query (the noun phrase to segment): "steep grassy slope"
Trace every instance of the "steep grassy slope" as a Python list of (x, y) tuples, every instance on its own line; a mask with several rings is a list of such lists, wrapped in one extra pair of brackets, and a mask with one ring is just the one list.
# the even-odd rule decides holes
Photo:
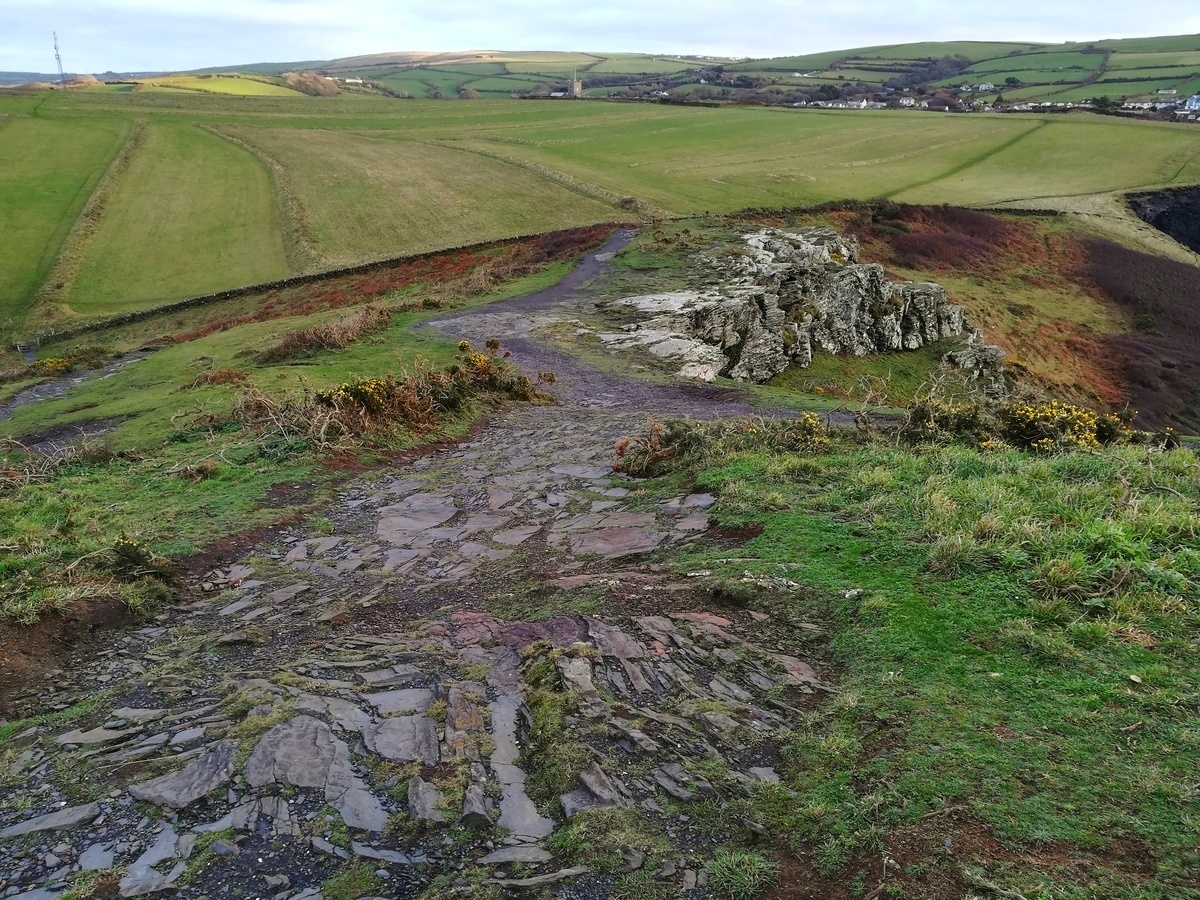
[(117, 186), (102, 224), (89, 247), (67, 301), (74, 314), (90, 317), (107, 315), (234, 285), (261, 282), (287, 274), (274, 197), (267, 169), (250, 153), (195, 126), (184, 123), (157, 122), (148, 126), (145, 142)]
[(133, 123), (126, 119), (52, 120), (25, 117), (0, 122), (0, 323), (22, 316), (40, 284), (53, 266), (55, 257), (101, 176), (129, 133)]

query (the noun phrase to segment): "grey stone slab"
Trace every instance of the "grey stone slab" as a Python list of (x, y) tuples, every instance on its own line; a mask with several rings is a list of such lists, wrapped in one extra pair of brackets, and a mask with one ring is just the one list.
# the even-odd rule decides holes
[(81, 853), (78, 860), (81, 870), (88, 871), (104, 870), (112, 867), (116, 855), (109, 845), (97, 843), (90, 846)]
[(256, 788), (271, 783), (280, 783), (313, 788), (324, 786), (334, 754), (333, 737), (328, 725), (309, 716), (301, 715), (272, 728), (263, 735), (245, 765), (244, 774), (249, 785)]
[(162, 718), (166, 713), (166, 709), (150, 708), (133, 708), (124, 707), (113, 710), (111, 714), (113, 718), (123, 719), (129, 722), (142, 725)]
[(219, 615), (224, 616), (230, 616), (251, 608), (255, 606), (256, 600), (252, 598), (244, 598), (230, 604), (220, 610)]
[(327, 724), (310, 716), (301, 715), (271, 729), (263, 736), (247, 761), (243, 774), (251, 787), (259, 787), (272, 782), (312, 788), (323, 788), (327, 802), (338, 810), (348, 826), (371, 831), (381, 831), (388, 818), (380, 802), (354, 772), (347, 745), (334, 737)]
[(404, 543), (414, 533), (419, 533), (441, 525), (453, 517), (459, 510), (452, 497), (430, 493), (412, 494), (395, 505), (379, 508), (380, 519), (377, 528), (377, 534), (381, 539), (389, 541), (399, 537), (398, 543)]
[(355, 855), (363, 858), (386, 862), (397, 865), (409, 865), (418, 864), (427, 860), (424, 854), (419, 852), (413, 855), (406, 854), (394, 851), (373, 847), (356, 841), (351, 844), (351, 850)]
[(512, 863), (543, 864), (552, 860), (553, 856), (550, 852), (542, 848), (533, 846), (514, 846), (497, 849), (476, 861), (481, 865), (488, 865)]
[(467, 518), (462, 527), (465, 534), (470, 535), (483, 531), (493, 531), (509, 523), (511, 517), (492, 514), (477, 514)]
[(76, 729), (58, 736), (54, 741), (61, 746), (69, 744), (82, 745), (102, 745), (125, 739), (140, 732), (141, 728), (137, 727), (129, 729), (117, 730), (99, 727), (88, 730)]
[(291, 585), (280, 588), (267, 594), (265, 597), (275, 603), (282, 603), (290, 601), (300, 594), (310, 589), (310, 586), (306, 583), (296, 583)]
[(168, 823), (161, 823), (161, 830), (155, 842), (140, 855), (131, 865), (129, 870), (130, 874), (135, 874), (154, 867), (165, 861), (173, 858), (177, 855), (178, 837), (173, 827)]
[(489, 759), (489, 763), (501, 786), (500, 814), (498, 823), (518, 839), (539, 840), (550, 835), (556, 827), (554, 821), (539, 814), (525, 790), (525, 772), (519, 767), (520, 751), (516, 740), (518, 720), (522, 704), (520, 696), (516, 691), (507, 691), (499, 694), (491, 704), (493, 735), (496, 748)]
[(369, 749), (388, 760), (404, 762), (421, 761), (427, 766), (436, 766), (439, 761), (437, 734), (433, 721), (423, 714), (393, 716), (366, 729), (364, 733), (364, 740)]
[(585, 866), (580, 866), (560, 870), (552, 873), (524, 878), (506, 879), (491, 878), (483, 881), (484, 885), (495, 885), (500, 887), (521, 890), (532, 890), (558, 883), (568, 878), (575, 877), (585, 874), (590, 870)]
[(382, 692), (364, 695), (364, 699), (376, 709), (379, 714), (386, 715), (401, 713), (422, 713), (428, 710), (434, 700), (433, 690), (418, 688)]
[(576, 555), (592, 555), (610, 559), (634, 554), (650, 552), (658, 548), (664, 538), (664, 534), (649, 528), (635, 527), (615, 527), (586, 531), (571, 537), (571, 552)]
[(233, 773), (237, 746), (227, 741), (221, 741), (209, 752), (191, 761), (181, 770), (144, 782), (130, 786), (129, 792), (136, 799), (175, 809), (180, 809), (199, 799), (229, 780)]
[(442, 794), (435, 785), (426, 781), (419, 776), (415, 776), (409, 780), (408, 793), (408, 810), (411, 817), (420, 821), (439, 823), (446, 821), (446, 816), (440, 807), (442, 802)]
[(407, 664), (400, 664), (389, 668), (369, 671), (359, 673), (362, 680), (372, 687), (387, 687), (402, 686), (422, 677), (424, 673), (420, 668)]
[(0, 830), (0, 838), (8, 838), (35, 832), (48, 831), (73, 830), (97, 818), (100, 814), (100, 807), (96, 802), (78, 806), (65, 808), (52, 813), (36, 817)]

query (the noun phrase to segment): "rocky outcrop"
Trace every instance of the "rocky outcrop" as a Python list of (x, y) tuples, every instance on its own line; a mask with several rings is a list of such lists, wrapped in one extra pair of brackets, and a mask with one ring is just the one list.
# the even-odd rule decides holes
[[(719, 286), (703, 291), (684, 291), (620, 299), (614, 305), (633, 310), (642, 317), (619, 332), (600, 335), (605, 343), (616, 348), (642, 346), (654, 355), (682, 361), (680, 374), (710, 381), (718, 376), (763, 383), (792, 365), (809, 366), (815, 351), (862, 356), (871, 354), (914, 350), (943, 340), (964, 338), (982, 346), (982, 335), (967, 322), (963, 308), (948, 302), (944, 288), (934, 283), (889, 282), (881, 265), (860, 264), (857, 240), (823, 227), (790, 230), (768, 229), (744, 235), (745, 249), (727, 256), (703, 256), (702, 260), (719, 274)], [(973, 367), (999, 365), (1004, 355), (996, 347), (971, 356)]]

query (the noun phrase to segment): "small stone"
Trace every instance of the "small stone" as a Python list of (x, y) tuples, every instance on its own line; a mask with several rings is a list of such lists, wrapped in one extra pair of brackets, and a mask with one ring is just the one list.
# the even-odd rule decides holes
[(654, 875), (658, 880), (664, 880), (669, 879), (675, 876), (677, 872), (677, 867), (673, 861), (667, 859), (662, 861), (661, 865)]
[(442, 799), (441, 793), (436, 786), (417, 775), (409, 780), (408, 793), (408, 801), (409, 813), (412, 818), (422, 821), (440, 823), (446, 820), (445, 815), (439, 807)]
[(235, 857), (240, 855), (240, 849), (234, 841), (227, 839), (220, 839), (212, 844), (210, 848), (215, 855), (227, 857)]
[(284, 874), (268, 875), (263, 877), (268, 888), (272, 889), (289, 887), (291, 883), (289, 877)]
[(61, 858), (52, 853), (47, 853), (43, 858), (43, 863), (47, 868), (52, 869), (57, 868), (62, 862)]
[(646, 857), (645, 853), (632, 848), (627, 848), (623, 854), (623, 864), (619, 872), (624, 874), (638, 870), (644, 865)]

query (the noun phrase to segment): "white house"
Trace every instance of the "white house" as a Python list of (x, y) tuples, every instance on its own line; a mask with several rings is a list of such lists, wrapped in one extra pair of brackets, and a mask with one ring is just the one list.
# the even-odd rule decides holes
[(1192, 111), (1200, 111), (1200, 94), (1196, 94), (1188, 98), (1183, 105), (1185, 110)]
[(1164, 88), (1156, 91), (1157, 96), (1158, 95), (1175, 96), (1177, 93), (1177, 89), (1168, 89)]
[(990, 91), (995, 89), (994, 83), (988, 82), (983, 82), (974, 86), (975, 91), (982, 92)]
[(348, 78), (344, 79), (344, 84), (353, 84), (362, 85), (364, 82), (362, 78)]
[(910, 96), (901, 97), (898, 104), (902, 107), (914, 107), (917, 103), (916, 99)]

